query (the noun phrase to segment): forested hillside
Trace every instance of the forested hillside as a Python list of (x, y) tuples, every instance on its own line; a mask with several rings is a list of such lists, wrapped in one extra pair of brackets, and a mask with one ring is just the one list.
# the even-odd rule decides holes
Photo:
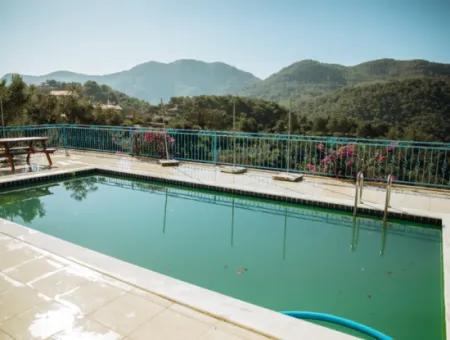
[[(237, 128), (247, 131), (273, 131), (277, 129), (277, 121), (286, 114), (286, 110), (275, 103), (257, 99), (223, 96), (173, 97), (167, 104), (151, 105), (147, 102), (128, 96), (105, 85), (100, 85), (92, 81), (88, 81), (82, 85), (77, 83), (63, 83), (55, 81), (48, 81), (39, 86), (26, 84), (19, 75), (14, 75), (9, 85), (4, 81), (0, 83), (0, 96), (3, 101), (6, 125), (28, 124), (67, 123), (115, 125), (134, 125), (149, 126), (155, 123), (165, 122), (168, 127), (227, 130), (232, 129), (232, 119), (233, 101), (235, 102), (237, 122)], [(62, 91), (69, 91), (64, 95), (52, 95), (52, 91)], [(121, 106), (119, 110), (115, 105)]]
[[(83, 85), (76, 83), (62, 83), (55, 81), (49, 81), (39, 86), (32, 85), (28, 86), (19, 75), (14, 75), (9, 85), (4, 82), (0, 82), (0, 96), (2, 100), (5, 121), (5, 125), (20, 124), (32, 124), (61, 123), (65, 122), (91, 124), (133, 124), (144, 121), (145, 117), (150, 117), (153, 107), (145, 101), (130, 97), (105, 85), (100, 85), (90, 80)], [(66, 91), (64, 95), (52, 95), (52, 91)], [(113, 105), (117, 105), (116, 110)]]
[(360, 86), (343, 88), (332, 93), (321, 96), (298, 107), (298, 114), (304, 122), (302, 133), (325, 134), (367, 137), (381, 137), (420, 140), (450, 141), (450, 79), (443, 79), (419, 78)]
[(430, 62), (423, 60), (404, 61), (391, 59), (380, 59), (349, 67), (343, 65), (322, 63), (312, 60), (304, 60), (291, 65), (274, 74), (261, 82), (256, 83), (242, 91), (242, 95), (272, 100), (287, 105), (290, 99), (294, 106), (299, 106), (304, 102), (344, 87), (381, 82), (410, 79), (421, 77), (440, 78), (438, 77), (450, 78), (450, 64), (443, 64)]
[[(2, 98), (6, 124), (34, 124), (66, 122), (88, 124), (129, 125), (150, 126), (154, 123), (164, 122), (168, 127), (194, 129), (232, 130), (233, 104), (236, 110), (236, 128), (242, 131), (253, 132), (287, 132), (287, 108), (276, 103), (256, 98), (229, 96), (213, 96), (173, 97), (167, 104), (151, 105), (144, 101), (130, 97), (107, 86), (88, 81), (83, 85), (75, 83), (61, 83), (54, 81), (49, 81), (40, 86), (26, 85), (19, 76), (14, 76), (10, 84), (0, 83), (0, 94)], [(432, 78), (422, 77), (413, 79), (397, 80), (343, 88), (302, 102), (294, 108), (292, 116), (292, 132), (300, 134), (379, 138), (408, 139), (431, 141), (450, 141), (450, 79), (443, 77)], [(70, 91), (70, 95), (56, 96), (50, 93), (56, 90)], [(120, 109), (106, 104), (120, 105)]]
[(256, 132), (260, 131), (271, 132), (280, 131), (280, 123), (286, 118), (287, 110), (276, 103), (263, 100), (243, 97), (225, 96), (198, 96), (196, 97), (180, 97), (172, 98), (170, 102), (164, 107), (165, 116), (168, 120), (169, 126), (177, 128), (200, 129), (225, 130), (231, 130), (233, 127), (233, 106), (235, 107), (236, 117), (236, 129), (249, 132)]

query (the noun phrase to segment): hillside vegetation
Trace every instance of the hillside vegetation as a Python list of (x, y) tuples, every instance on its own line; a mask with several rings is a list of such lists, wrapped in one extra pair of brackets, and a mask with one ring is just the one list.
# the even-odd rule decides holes
[(302, 133), (317, 134), (326, 134), (365, 137), (383, 137), (397, 139), (424, 140), (433, 141), (450, 141), (450, 79), (418, 78), (352, 87), (347, 87), (304, 103), (298, 107), (297, 112), (302, 122)]
[[(28, 86), (19, 75), (14, 75), (9, 85), (4, 82), (0, 82), (0, 95), (2, 99), (5, 125), (62, 123), (67, 122), (89, 124), (124, 124), (128, 125), (143, 121), (145, 117), (151, 116), (152, 106), (144, 101), (130, 97), (105, 85), (100, 85), (90, 80), (83, 85), (76, 83), (62, 83), (55, 81), (48, 81), (39, 86), (32, 85)], [(70, 96), (57, 96), (51, 95), (51, 91), (70, 91)], [(110, 109), (101, 105), (107, 103), (119, 105), (122, 110)]]
[[(351, 137), (384, 138), (432, 141), (450, 141), (450, 79), (417, 78), (343, 88), (304, 103), (294, 110), (292, 117), (292, 131), (299, 134), (344, 136)], [(243, 97), (220, 96), (174, 97), (164, 108), (164, 118), (171, 127), (182, 128), (230, 130), (232, 126), (233, 101), (235, 102), (237, 129), (250, 132), (287, 132), (287, 109), (273, 102)]]
[[(0, 82), (0, 95), (3, 99), (3, 106), (6, 125), (29, 124), (70, 123), (112, 125), (133, 125), (150, 126), (155, 123), (164, 123), (170, 127), (184, 128), (228, 130), (232, 128), (232, 121), (233, 101), (235, 102), (237, 122), (237, 128), (247, 131), (274, 130), (279, 119), (286, 115), (286, 110), (275, 103), (258, 99), (222, 96), (175, 97), (167, 104), (152, 105), (147, 102), (128, 96), (105, 85), (100, 85), (92, 81), (88, 81), (82, 85), (77, 83), (63, 83), (55, 81), (48, 81), (39, 86), (26, 84), (19, 75), (14, 75), (8, 86), (5, 81)], [(55, 90), (71, 91), (69, 96), (55, 96), (50, 93)], [(121, 110), (110, 108), (100, 105), (108, 103), (121, 106)]]
[(233, 128), (233, 106), (235, 107), (236, 125), (237, 130), (249, 132), (273, 132), (280, 131), (279, 123), (287, 117), (287, 110), (276, 103), (259, 99), (229, 96), (198, 96), (196, 97), (174, 97), (164, 108), (164, 116), (167, 120), (170, 127), (178, 128), (193, 129), (230, 130)]
[(379, 59), (348, 67), (342, 65), (322, 63), (312, 60), (304, 60), (293, 64), (272, 75), (266, 79), (251, 86), (240, 92), (242, 95), (267, 99), (287, 105), (291, 99), (294, 106), (299, 106), (304, 102), (344, 87), (396, 80), (402, 80), (423, 77), (439, 77), (450, 78), (450, 64), (442, 64), (419, 60), (403, 61), (391, 59)]

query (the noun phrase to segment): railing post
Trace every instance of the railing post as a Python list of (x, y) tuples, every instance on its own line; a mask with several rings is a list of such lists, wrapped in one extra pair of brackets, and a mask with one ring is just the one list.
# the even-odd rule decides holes
[(132, 130), (130, 130), (129, 145), (129, 154), (133, 156), (134, 156), (134, 149), (133, 151), (134, 145), (134, 131)]
[(63, 143), (63, 147), (66, 151), (67, 147), (66, 132), (66, 126), (64, 125), (61, 127), (60, 127), (62, 135)]
[(64, 124), (62, 127), (63, 140), (63, 144), (65, 151), (65, 155), (68, 156), (69, 156), (68, 145), (68, 128), (67, 124)]
[(214, 132), (212, 144), (213, 164), (217, 164), (218, 160), (217, 140), (217, 132)]

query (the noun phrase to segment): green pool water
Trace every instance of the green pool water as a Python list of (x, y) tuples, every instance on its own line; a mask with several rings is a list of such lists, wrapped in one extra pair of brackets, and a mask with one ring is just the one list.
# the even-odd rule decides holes
[(0, 192), (0, 216), (35, 229), (149, 269), (274, 310), (304, 310), (330, 313), (364, 323), (399, 339), (444, 339), (444, 327), (443, 311), (441, 230), (435, 227), (400, 221), (390, 221), (385, 228), (379, 218), (360, 217), (354, 220), (349, 213), (312, 207), (233, 195), (100, 175), (91, 175), (58, 182), (51, 182)]

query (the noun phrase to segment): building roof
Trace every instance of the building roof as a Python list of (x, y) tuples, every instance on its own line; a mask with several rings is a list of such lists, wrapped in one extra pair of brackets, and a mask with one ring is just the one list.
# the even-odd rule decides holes
[(50, 95), (57, 96), (69, 96), (73, 95), (73, 93), (72, 91), (64, 90), (52, 90), (51, 92), (50, 90)]
[(122, 107), (119, 105), (108, 104), (110, 103), (106, 104), (101, 104), (96, 106), (99, 107), (104, 110), (110, 109), (117, 110), (122, 110)]

